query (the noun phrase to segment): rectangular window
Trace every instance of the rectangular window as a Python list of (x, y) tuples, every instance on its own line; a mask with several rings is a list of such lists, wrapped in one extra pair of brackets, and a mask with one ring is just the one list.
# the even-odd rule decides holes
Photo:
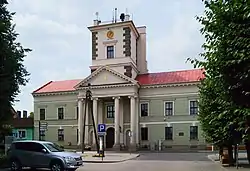
[(165, 140), (173, 140), (173, 127), (165, 127)]
[(24, 139), (22, 138), (26, 138), (26, 131), (24, 130), (20, 130), (22, 131), (18, 131), (19, 138)]
[(40, 114), (40, 120), (45, 120), (45, 114), (46, 112), (44, 108), (42, 108), (42, 110), (41, 108), (39, 112)]
[(148, 139), (148, 129), (146, 126), (145, 128), (141, 128), (141, 140), (143, 141), (147, 141)]
[(198, 140), (198, 126), (190, 126), (190, 140)]
[(78, 144), (79, 138), (79, 129), (77, 129), (76, 132), (77, 136), (76, 137), (76, 141)]
[(65, 108), (61, 107), (59, 108), (58, 109), (58, 119), (60, 120), (64, 119), (64, 109)]
[(109, 104), (108, 106), (107, 104), (107, 118), (114, 118), (115, 110), (114, 109), (114, 105), (113, 104)]
[(41, 141), (45, 141), (45, 130), (40, 130), (40, 137)]
[(165, 116), (172, 116), (173, 114), (173, 109), (174, 111), (173, 107), (174, 108), (173, 106), (173, 102), (165, 102)]
[(196, 100), (192, 100), (191, 102), (190, 100), (189, 108), (190, 106), (189, 110), (190, 108), (190, 115), (197, 115), (198, 113), (198, 101)]
[(64, 141), (64, 130), (62, 129), (58, 129), (58, 141)]
[(114, 46), (107, 46), (107, 57), (108, 59), (113, 58), (114, 58)]
[(148, 103), (141, 103), (140, 107), (141, 111), (140, 110), (141, 113), (141, 117), (148, 116), (148, 112), (149, 114), (148, 109)]
[(76, 118), (78, 121), (79, 115), (79, 107), (77, 105), (76, 110)]

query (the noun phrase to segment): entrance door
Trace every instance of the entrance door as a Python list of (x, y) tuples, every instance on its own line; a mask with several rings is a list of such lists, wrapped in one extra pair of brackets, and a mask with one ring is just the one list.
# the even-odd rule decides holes
[(115, 132), (114, 128), (111, 127), (107, 129), (106, 134), (106, 148), (112, 148), (114, 144), (114, 132)]

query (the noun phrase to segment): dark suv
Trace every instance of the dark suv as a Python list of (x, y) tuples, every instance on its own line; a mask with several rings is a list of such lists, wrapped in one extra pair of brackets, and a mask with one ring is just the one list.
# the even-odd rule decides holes
[(66, 152), (57, 145), (51, 142), (41, 141), (33, 141), (27, 140), (25, 141), (16, 141), (12, 143), (10, 148), (9, 148), (7, 156), (10, 162), (11, 166), (11, 170), (15, 171), (20, 170), (24, 167), (30, 167), (34, 169), (39, 168), (48, 168), (54, 171), (75, 170), (79, 167), (83, 165), (83, 163), (81, 155), (76, 153), (70, 152)]

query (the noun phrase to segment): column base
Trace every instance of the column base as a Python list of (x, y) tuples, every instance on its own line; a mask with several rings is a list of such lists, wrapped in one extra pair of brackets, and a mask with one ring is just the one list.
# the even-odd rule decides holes
[(137, 151), (136, 144), (130, 144), (129, 147), (128, 151), (129, 149), (129, 152), (136, 152)]
[(113, 147), (114, 150), (116, 151), (120, 151), (120, 144), (115, 144)]

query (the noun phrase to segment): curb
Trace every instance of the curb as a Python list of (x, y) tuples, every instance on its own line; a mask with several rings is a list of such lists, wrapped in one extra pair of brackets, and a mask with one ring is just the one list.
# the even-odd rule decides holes
[(217, 165), (222, 169), (226, 171), (228, 171), (228, 169), (227, 169), (222, 165), (212, 158), (211, 155), (208, 155), (207, 158)]
[(94, 160), (84, 161), (84, 163), (118, 163), (126, 161), (135, 159), (136, 158), (140, 157), (140, 154), (138, 154), (134, 157), (128, 158), (120, 160), (111, 160), (107, 161), (103, 160), (104, 161), (99, 160), (101, 161), (97, 160), (99, 161)]

